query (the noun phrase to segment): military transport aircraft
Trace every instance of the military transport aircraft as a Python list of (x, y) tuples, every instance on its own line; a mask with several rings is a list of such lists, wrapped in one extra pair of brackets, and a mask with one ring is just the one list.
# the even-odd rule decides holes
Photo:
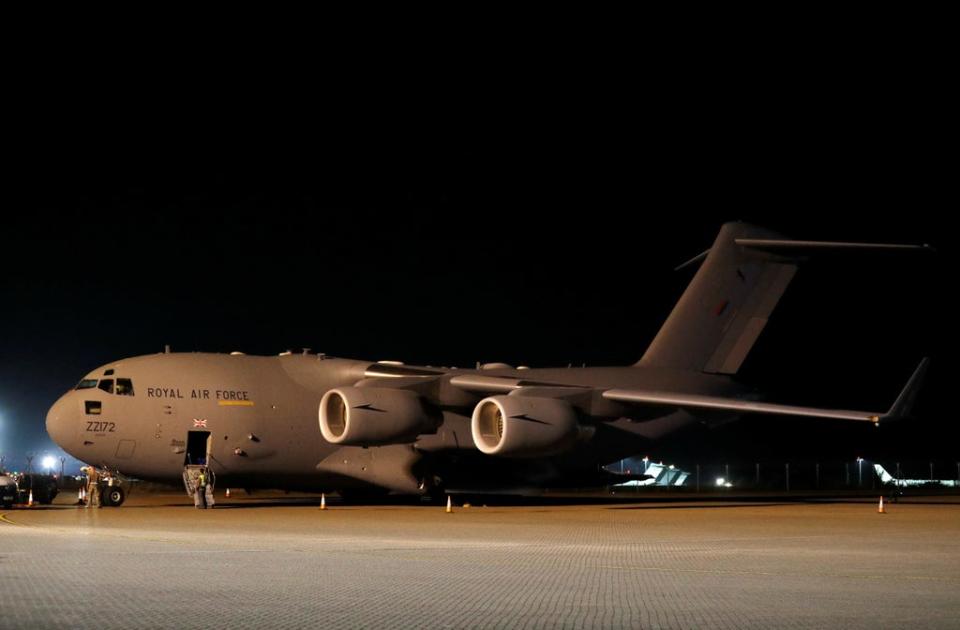
[(685, 264), (701, 266), (638, 364), (622, 367), (527, 369), (492, 363), (475, 369), (449, 369), (336, 358), (311, 353), (258, 356), (168, 352), (119, 360), (93, 370), (51, 407), (45, 424), (52, 439), (79, 460), (144, 480), (178, 481), (186, 464), (209, 464), (221, 485), (243, 488), (272, 488), (350, 492), (438, 493), (452, 490), (516, 492), (542, 487), (605, 485), (627, 481), (602, 466), (644, 450), (653, 441), (698, 422), (713, 426), (747, 414), (785, 415), (880, 423), (908, 414), (927, 365), (924, 359), (887, 412), (811, 408), (761, 402), (757, 393), (733, 380), (804, 257), (824, 250), (923, 249), (927, 246), (795, 241), (746, 223), (725, 223), (711, 248)]

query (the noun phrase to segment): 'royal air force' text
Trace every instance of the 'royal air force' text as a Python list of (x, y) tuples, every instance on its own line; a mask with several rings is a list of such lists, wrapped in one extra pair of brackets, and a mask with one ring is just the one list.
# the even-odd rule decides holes
[(147, 387), (147, 396), (157, 398), (207, 400), (244, 401), (250, 400), (248, 391), (244, 390), (225, 390), (191, 389), (187, 395), (181, 392), (181, 388), (165, 388)]

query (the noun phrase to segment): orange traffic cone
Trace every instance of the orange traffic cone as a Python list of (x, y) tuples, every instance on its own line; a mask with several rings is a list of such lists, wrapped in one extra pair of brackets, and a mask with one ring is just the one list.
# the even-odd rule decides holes
[(320, 510), (325, 510), (327, 509), (325, 497), (325, 493), (322, 493), (321, 498)]
[(231, 495), (230, 488), (226, 488), (225, 496), (226, 498), (230, 498)]
[(78, 497), (77, 504), (81, 506), (84, 502), (85, 497), (84, 496), (84, 489), (82, 486), (78, 491)]
[(451, 513), (453, 512), (452, 505), (452, 501), (450, 496), (448, 494), (448, 499), (446, 507), (446, 513)]
[(880, 499), (878, 509), (878, 513), (883, 514), (887, 513), (886, 512), (884, 507), (883, 496), (881, 496)]
[(28, 502), (28, 507), (33, 507), (34, 505), (34, 501), (32, 489), (31, 489), (29, 493)]

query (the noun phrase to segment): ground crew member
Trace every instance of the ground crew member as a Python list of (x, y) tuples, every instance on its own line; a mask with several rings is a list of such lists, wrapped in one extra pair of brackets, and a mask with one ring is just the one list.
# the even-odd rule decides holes
[(212, 477), (208, 467), (203, 467), (206, 483), (204, 492), (205, 506), (212, 509), (215, 503), (213, 494), (214, 486)]
[(95, 467), (91, 466), (86, 466), (83, 470), (85, 471), (87, 479), (86, 486), (86, 492), (87, 496), (86, 507), (100, 508), (101, 504), (100, 489), (99, 485), (100, 477)]
[(206, 499), (207, 488), (209, 483), (207, 468), (203, 467), (199, 469), (194, 481), (194, 494), (195, 506), (199, 509), (206, 509), (207, 506)]

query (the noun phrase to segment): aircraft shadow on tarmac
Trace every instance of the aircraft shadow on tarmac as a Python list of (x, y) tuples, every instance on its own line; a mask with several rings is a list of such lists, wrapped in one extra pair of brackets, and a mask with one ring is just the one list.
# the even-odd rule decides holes
[(705, 504), (701, 503), (691, 504), (662, 504), (611, 506), (606, 509), (617, 510), (661, 510), (684, 509), (720, 509), (741, 508), (772, 507), (790, 505), (797, 502), (781, 502), (777, 503), (767, 502), (756, 502), (748, 503), (739, 502), (735, 503), (720, 504), (716, 503)]
[[(219, 511), (230, 510), (262, 509), (269, 508), (295, 507), (314, 508), (319, 509), (321, 503), (317, 502), (272, 502), (270, 503), (252, 503), (244, 504), (218, 503), (213, 507), (208, 509)], [(195, 506), (183, 504), (156, 504), (158, 505), (138, 506), (128, 506), (123, 509), (139, 509), (174, 508), (186, 510), (195, 510)], [(350, 504), (349, 507), (373, 507), (382, 505), (384, 504)], [(332, 507), (347, 507), (346, 505), (327, 502)]]
[[(474, 507), (528, 507), (526, 508), (592, 506), (615, 510), (705, 509), (782, 506), (797, 502), (741, 502), (719, 503), (674, 503), (652, 502), (640, 505), (634, 500), (628, 504), (613, 504), (609, 502), (559, 501), (551, 500), (542, 502), (522, 501), (494, 501), (467, 503)], [(310, 507), (320, 509), (320, 500), (259, 500), (255, 502), (234, 503), (217, 503), (212, 510), (260, 509), (288, 507)], [(334, 499), (326, 502), (330, 509), (339, 508), (408, 507), (442, 508), (441, 504), (427, 504), (408, 502), (358, 502), (342, 503)], [(186, 510), (198, 509), (195, 506), (183, 503), (159, 503), (148, 505), (126, 505), (119, 508), (121, 511), (164, 508), (174, 508)], [(34, 511), (58, 511), (72, 509), (85, 509), (81, 506), (45, 506), (29, 508), (12, 508)], [(456, 504), (456, 509), (462, 509), (464, 504)], [(922, 504), (939, 504), (937, 501)]]

